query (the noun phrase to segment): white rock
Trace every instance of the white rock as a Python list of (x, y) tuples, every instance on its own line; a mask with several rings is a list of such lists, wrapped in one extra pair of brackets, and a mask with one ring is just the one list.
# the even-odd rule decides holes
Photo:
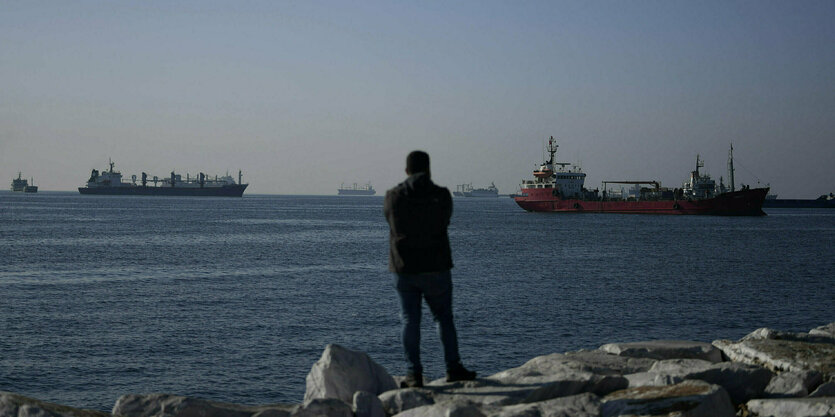
[(366, 353), (350, 350), (335, 344), (330, 344), (325, 349), (321, 357), (313, 366), (306, 378), (306, 389), (304, 401), (321, 398), (336, 398), (348, 403), (353, 402), (353, 396), (356, 391), (365, 391), (377, 395), (386, 391), (397, 389), (394, 380), (383, 367), (375, 363)]
[(687, 417), (735, 417), (735, 410), (729, 399), (728, 395), (722, 387), (700, 381), (690, 380), (675, 385), (659, 387), (643, 387), (631, 388), (615, 392), (604, 397), (601, 412), (602, 417), (630, 415), (647, 416), (665, 415)]
[(820, 398), (796, 398), (774, 399), (756, 399), (752, 400), (747, 403), (747, 409), (756, 416), (783, 417), (818, 417), (831, 416), (835, 415), (835, 398), (831, 397), (824, 397)]
[(363, 391), (358, 391), (354, 394), (353, 403), (353, 409), (356, 417), (385, 417), (386, 415), (381, 402), (376, 395)]
[(0, 392), (0, 417), (109, 417), (110, 414), (98, 411), (70, 407), (52, 403), (45, 402), (32, 398), (8, 392)]
[(808, 396), (810, 391), (819, 385), (822, 381), (822, 377), (820, 373), (816, 371), (790, 371), (780, 373), (773, 378), (765, 390), (766, 397), (804, 397)]
[(558, 398), (550, 400), (526, 404), (522, 404), (502, 407), (494, 409), (489, 409), (485, 413), (487, 417), (599, 417), (601, 404), (599, 397), (590, 393), (585, 393), (572, 396)]
[(621, 343), (612, 343), (601, 346), (600, 350), (611, 353), (616, 355), (640, 358), (648, 358), (660, 360), (669, 359), (700, 359), (712, 362), (718, 362), (722, 361), (721, 352), (709, 343), (691, 341), (675, 340), (656, 340), (652, 341)]
[(822, 326), (823, 330), (812, 330), (816, 333), (802, 333), (780, 331), (768, 328), (761, 328), (754, 331), (744, 337), (739, 341), (754, 340), (785, 340), (806, 342), (813, 343), (835, 343), (835, 336), (828, 334), (824, 326)]

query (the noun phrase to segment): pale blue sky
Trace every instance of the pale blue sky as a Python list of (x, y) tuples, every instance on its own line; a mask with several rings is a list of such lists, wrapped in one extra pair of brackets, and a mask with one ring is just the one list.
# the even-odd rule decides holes
[(581, 162), (591, 189), (613, 179), (658, 179), (666, 186), (680, 187), (700, 153), (714, 177), (725, 176), (728, 144), (734, 141), (738, 183), (769, 183), (781, 197), (812, 198), (835, 190), (835, 1), (769, 1), (419, 2), (0, 1), (0, 177), (9, 181), (20, 170), (46, 190), (74, 190), (111, 157), (124, 174), (166, 175), (171, 171), (214, 174), (243, 169), (250, 193), (333, 194), (341, 182), (371, 182), (381, 191), (402, 180), (405, 154), (413, 148), (430, 152), (436, 181), (451, 188), (463, 182), (482, 187), (494, 181), (502, 193), (512, 193), (541, 159), (544, 138), (558, 137), (562, 161)]

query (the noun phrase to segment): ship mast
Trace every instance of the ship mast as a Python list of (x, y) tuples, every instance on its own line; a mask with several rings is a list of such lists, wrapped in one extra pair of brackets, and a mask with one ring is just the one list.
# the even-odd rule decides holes
[(551, 136), (549, 140), (547, 149), (546, 149), (549, 154), (550, 158), (547, 162), (548, 165), (553, 165), (555, 153), (557, 152), (558, 145), (556, 144), (553, 136)]
[(733, 147), (731, 142), (730, 151), (729, 149), (728, 170), (730, 184), (730, 188), (731, 192), (735, 191), (734, 175), (733, 156)]

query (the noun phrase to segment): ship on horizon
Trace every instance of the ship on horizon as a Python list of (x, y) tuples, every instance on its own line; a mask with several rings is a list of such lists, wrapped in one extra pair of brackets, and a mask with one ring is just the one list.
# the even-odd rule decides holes
[(29, 180), (22, 178), (22, 174), (20, 171), (18, 174), (18, 178), (12, 180), (10, 190), (14, 192), (34, 193), (38, 193), (38, 186), (34, 185), (33, 177)]
[[(721, 179), (719, 185), (708, 175), (699, 172), (704, 165), (697, 154), (695, 170), (691, 172), (689, 180), (680, 188), (669, 189), (661, 186), (660, 181), (603, 181), (603, 191), (585, 189), (584, 184), (586, 174), (577, 166), (570, 163), (554, 162), (558, 146), (552, 135), (546, 149), (550, 158), (533, 171), (534, 179), (521, 181), (520, 194), (513, 198), (519, 206), (528, 211), (543, 212), (601, 213), (707, 215), (726, 215), (757, 216), (766, 215), (761, 209), (769, 188), (751, 188), (744, 185), (740, 190), (734, 189), (733, 148), (730, 149), (728, 162), (730, 186), (726, 188)], [(634, 186), (631, 193), (621, 192), (611, 192), (606, 189), (609, 184), (626, 184)]]
[(370, 183), (370, 182), (364, 185), (358, 185), (357, 183), (353, 183), (352, 186), (346, 187), (343, 182), (338, 189), (338, 195), (349, 196), (368, 196), (375, 195), (376, 191)]
[(132, 175), (130, 182), (123, 182), (121, 173), (113, 169), (115, 164), (109, 160), (109, 169), (101, 172), (93, 169), (85, 187), (78, 187), (80, 194), (111, 195), (181, 196), (220, 197), (241, 197), (248, 184), (243, 184), (241, 171), (239, 170), (237, 183), (230, 175), (210, 177), (202, 173), (195, 177), (191, 177), (187, 174), (184, 180), (181, 175), (172, 171), (169, 177), (159, 178), (155, 176), (149, 179), (145, 172), (141, 172), (141, 182), (137, 185), (137, 175)]
[(491, 183), (491, 185), (485, 188), (473, 188), (472, 183), (468, 184), (461, 184), (456, 186), (456, 191), (453, 192), (453, 196), (460, 197), (498, 197), (498, 190), (494, 183)]

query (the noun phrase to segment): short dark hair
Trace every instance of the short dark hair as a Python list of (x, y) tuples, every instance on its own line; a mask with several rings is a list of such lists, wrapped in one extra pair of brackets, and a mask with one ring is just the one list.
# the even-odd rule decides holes
[(429, 173), (429, 169), (430, 165), (429, 155), (424, 151), (416, 150), (409, 153), (406, 159), (406, 171), (410, 174), (425, 173)]

